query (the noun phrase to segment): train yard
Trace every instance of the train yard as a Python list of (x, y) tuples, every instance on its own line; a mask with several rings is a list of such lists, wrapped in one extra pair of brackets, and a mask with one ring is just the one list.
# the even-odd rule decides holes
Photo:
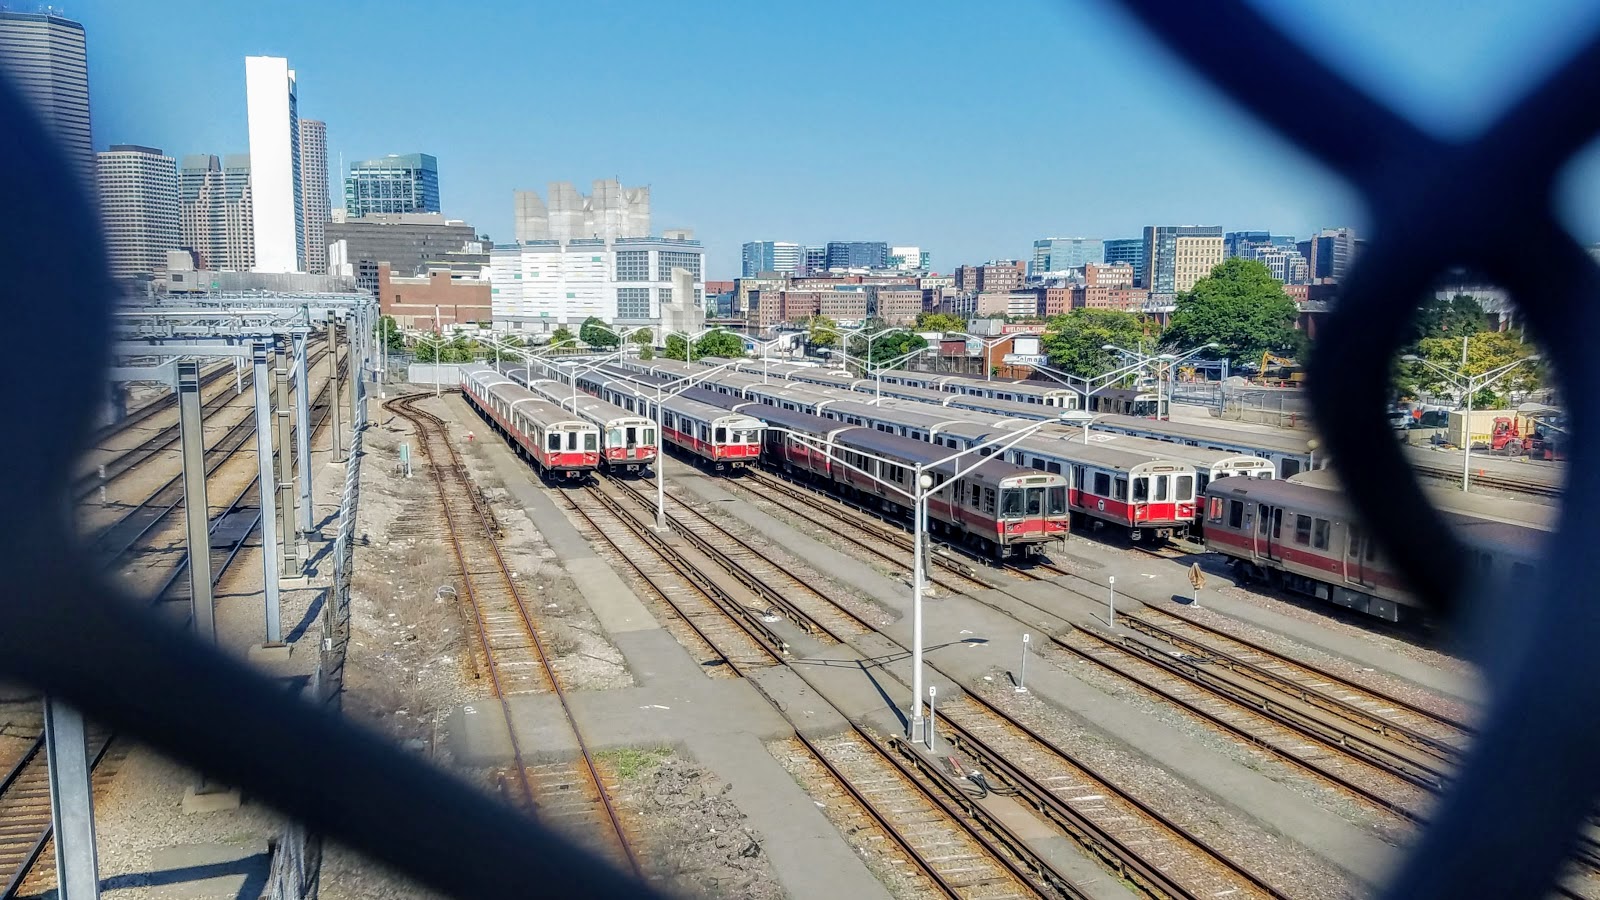
[[(1434, 668), (1427, 653), (1372, 664), (1396, 638), (1254, 612), (1276, 591), (1240, 582), (1209, 547), (1207, 479), (1228, 479), (1231, 447), (1161, 455), (1157, 436), (1060, 438), (1047, 421), (993, 438), (968, 416), (1027, 415), (1059, 399), (969, 395), (936, 416), (932, 390), (909, 383), (874, 405), (826, 382), (770, 390), (751, 375), (700, 381), (680, 398), (671, 374), (593, 370), (532, 381), (480, 366), (460, 390), (395, 392), (380, 408), (386, 437), (361, 482), (391, 498), (373, 545), (354, 556), (370, 616), (351, 652), (375, 657), (353, 688), (363, 715), (617, 866), (670, 889), (726, 896), (1325, 898), (1369, 895), (1431, 813), (1473, 741), (1475, 689), (1460, 668)], [(73, 485), (80, 529), (99, 559), (137, 594), (181, 624), (189, 608), (176, 409), (161, 397), (99, 434)], [(261, 514), (250, 378), (219, 366), (205, 371), (202, 387), (212, 582), (219, 599), (260, 590)], [(53, 886), (42, 736), (15, 713), (0, 745), (0, 898), (34, 897)], [(822, 444), (863, 474), (938, 473), (959, 500), (928, 511), (925, 608), (913, 624), (911, 510), (866, 481), (817, 463)], [(1600, 898), (1600, 830), (1578, 840), (1560, 895)], [(91, 731), (97, 797), (106, 796), (128, 751), (113, 734)], [(324, 347), (311, 349), (313, 439), (333, 402)], [(925, 648), (926, 720), (910, 721), (914, 646)], [(988, 443), (1001, 449), (969, 470), (930, 461)], [(701, 801), (673, 806), (657, 795), (689, 781)], [(402, 659), (402, 682), (383, 686), (375, 672)], [(384, 578), (362, 577), (363, 553), (389, 567)], [(426, 896), (407, 884), (384, 882), (396, 896)], [(586, 677), (596, 658), (619, 676)], [(410, 652), (405, 631), (433, 630)], [(688, 808), (716, 806), (715, 827)]]

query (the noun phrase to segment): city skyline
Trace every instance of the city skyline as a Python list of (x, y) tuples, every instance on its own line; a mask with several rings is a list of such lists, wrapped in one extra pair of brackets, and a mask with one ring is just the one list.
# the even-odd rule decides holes
[[(1060, 32), (1061, 54), (1019, 54), (987, 28), (982, 11), (940, 2), (910, 18), (889, 9), (867, 11), (856, 27), (886, 39), (836, 77), (813, 79), (839, 51), (813, 45), (774, 55), (757, 78), (728, 80), (708, 68), (663, 72), (675, 40), (729, 45), (770, 32), (803, 31), (805, 19), (827, 20), (826, 10), (769, 9), (684, 22), (647, 6), (625, 21), (594, 9), (564, 8), (539, 12), (542, 34), (608, 28), (627, 64), (604, 70), (580, 66), (579, 48), (552, 41), (542, 49), (549, 72), (570, 64), (585, 74), (576, 88), (504, 121), (455, 96), (449, 82), (414, 78), (415, 59), (348, 59), (340, 35), (352, 28), (400, 29), (411, 16), (362, 17), (359, 11), (298, 2), (216, 11), (191, 0), (170, 4), (171, 15), (149, 16), (104, 0), (87, 0), (72, 11), (88, 28), (96, 150), (114, 142), (160, 146), (175, 156), (246, 148), (239, 60), (248, 55), (288, 56), (309, 85), (303, 115), (329, 122), (331, 194), (343, 195), (338, 163), (425, 147), (447, 172), (445, 212), (504, 242), (513, 232), (507, 192), (529, 185), (613, 176), (653, 188), (658, 228), (689, 227), (707, 244), (709, 276), (737, 275), (743, 242), (771, 237), (817, 244), (845, 234), (888, 234), (930, 250), (941, 271), (989, 259), (1024, 257), (1036, 238), (1059, 234), (1134, 239), (1152, 222), (1198, 222), (1306, 236), (1325, 228), (1367, 224), (1346, 189), (1201, 87), (1106, 6), (1025, 0), (1014, 16)], [(1558, 60), (1593, 9), (1569, 0), (1544, 0), (1507, 29), (1491, 10), (1429, 2), (1396, 11), (1365, 2), (1272, 9), (1292, 33), (1314, 38), (1335, 63), (1436, 130), (1461, 134), (1491, 117), (1498, 103), (1536, 76), (1526, 59)], [(470, 67), (486, 84), (498, 84), (514, 65), (514, 43), (534, 13), (493, 2), (467, 18), (416, 5), (430, 21), (429, 59)], [(1014, 127), (1027, 141), (921, 141), (889, 110), (833, 105), (864, 82), (874, 95), (914, 97), (920, 118), (959, 134), (965, 116), (1015, 96)], [(750, 97), (803, 70), (830, 128), (797, 128), (781, 143), (741, 139)], [(622, 124), (593, 119), (584, 110), (625, 89), (645, 99), (687, 90), (706, 92), (693, 113), (650, 142), (622, 141)], [(1582, 241), (1600, 232), (1595, 156), (1580, 162), (1567, 208)], [(925, 66), (926, 46), (963, 33), (962, 53), (1007, 61), (993, 73), (960, 75)], [(1042, 118), (1023, 101), (1028, 83), (1042, 77), (1073, 84), (1074, 114)], [(1439, 34), (1439, 54), (1403, 54), (1409, 22)], [(159, 68), (146, 63), (144, 49), (157, 39), (186, 46)], [(1089, 141), (1074, 140), (1076, 120), (1112, 120)], [(181, 41), (191, 30), (206, 41)]]

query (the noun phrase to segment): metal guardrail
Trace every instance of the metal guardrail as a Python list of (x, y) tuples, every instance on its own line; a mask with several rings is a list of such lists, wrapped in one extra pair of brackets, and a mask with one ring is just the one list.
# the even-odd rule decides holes
[[(0, 246), (29, 246), (29, 264), (12, 271), (11, 296), (50, 300), (12, 304), (8, 324), (19, 333), (52, 334), (52, 341), (15, 341), (11, 362), (49, 375), (6, 394), (6, 415), (31, 427), (0, 445), (2, 470), (26, 476), (0, 479), (0, 558), (10, 579), (0, 601), (0, 676), (33, 684), (106, 724), (251, 795), (438, 890), (465, 898), (528, 893), (596, 898), (655, 896), (596, 857), (382, 739), (306, 702), (148, 615), (90, 566), (66, 516), (40, 512), (66, 509), (72, 462), (85, 445), (102, 384), (91, 366), (60, 366), (60, 359), (105, 360), (110, 306), (118, 290), (107, 274), (96, 215), (80, 184), (8, 84), (0, 85), (0, 189), (9, 201)], [(1383, 418), (1390, 362), (1408, 333), (1411, 306), (1394, 298), (1423, 297), (1446, 266), (1471, 265), (1511, 291), (1562, 381), (1562, 396), (1580, 399), (1588, 336), (1600, 333), (1600, 272), (1562, 226), (1551, 203), (1558, 175), (1600, 126), (1600, 33), (1477, 137), (1454, 144), (1428, 135), (1315, 58), (1242, 0), (1196, 4), (1119, 0), (1149, 32), (1241, 106), (1354, 186), (1367, 201), (1375, 236), (1322, 328), (1311, 362), (1313, 410), (1335, 459), (1362, 459), (1361, 477), (1347, 480), (1352, 501), (1421, 601), (1458, 621), (1475, 595), (1458, 545), (1406, 466)], [(1538, 576), (1520, 589), (1522, 628), (1500, 633), (1510, 646), (1489, 672), (1493, 693), (1487, 719), (1456, 784), (1386, 891), (1394, 898), (1534, 898), (1546, 894), (1600, 787), (1600, 702), (1592, 688), (1600, 671), (1600, 607), (1583, 587), (1600, 583), (1600, 555), (1590, 552), (1586, 515), (1599, 497), (1594, 412), (1573, 403), (1567, 501)], [(1257, 88), (1263, 82), (1295, 83), (1301, 102), (1286, 104)]]

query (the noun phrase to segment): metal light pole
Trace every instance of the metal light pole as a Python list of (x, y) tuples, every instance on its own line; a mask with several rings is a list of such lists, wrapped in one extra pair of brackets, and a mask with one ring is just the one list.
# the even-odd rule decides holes
[(1471, 415), (1474, 396), (1478, 391), (1489, 387), (1511, 373), (1516, 367), (1540, 359), (1537, 355), (1520, 358), (1475, 376), (1464, 374), (1469, 340), (1463, 337), (1462, 364), (1463, 372), (1453, 373), (1443, 367), (1417, 356), (1408, 354), (1401, 358), (1406, 361), (1420, 363), (1434, 370), (1465, 395), (1465, 417), (1463, 423), (1463, 460), (1462, 491), (1467, 493), (1470, 488), (1470, 457), (1472, 446), (1472, 434)]

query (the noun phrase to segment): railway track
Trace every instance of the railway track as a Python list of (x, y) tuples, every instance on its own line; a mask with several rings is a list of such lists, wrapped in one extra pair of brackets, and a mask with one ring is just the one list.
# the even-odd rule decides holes
[[(100, 465), (95, 471), (79, 476), (75, 483), (75, 498), (81, 501), (139, 468), (144, 462), (174, 449), (181, 436), (176, 413), (176, 394), (170, 392), (161, 398), (141, 408), (120, 422), (104, 429), (95, 436), (92, 446), (103, 448), (111, 439), (162, 412), (173, 412), (173, 422), (132, 447), (127, 448)], [(231, 393), (223, 389), (202, 402), (202, 419), (208, 419), (215, 413), (237, 402), (250, 403), (248, 392)], [(201, 377), (201, 392), (206, 391), (231, 370), (231, 366), (220, 366)], [(313, 375), (328, 353), (325, 347), (319, 347), (308, 361), (308, 372)], [(240, 383), (245, 386), (253, 386), (253, 372), (247, 371), (242, 374)]]
[[(973, 799), (945, 775), (924, 771), (889, 742), (880, 741), (858, 727), (815, 742), (796, 731), (792, 739), (807, 764), (824, 773), (833, 793), (827, 803), (848, 805), (842, 814), (881, 833), (907, 870), (918, 872), (932, 894), (950, 897), (1081, 897), (1071, 883), (1028, 849), (1024, 841), (982, 810), (965, 809)], [(684, 549), (652, 532), (644, 505), (627, 506), (603, 486), (589, 485), (580, 492), (561, 492), (566, 507), (595, 539), (628, 562), (734, 676), (744, 677), (760, 668), (784, 664), (788, 645), (767, 626), (765, 593), (723, 568), (729, 558), (706, 558), (692, 542)], [(633, 500), (647, 499), (636, 492), (618, 492)]]
[[(1116, 797), (1117, 809), (1092, 812), (1083, 808), (1083, 797), (1077, 805), (1046, 789), (1038, 791), (1039, 803), (1067, 814), (1061, 818), (1045, 816), (1120, 876), (1139, 872), (1144, 881), (1139, 883), (1148, 895), (1160, 897), (1211, 897), (1210, 887), (1225, 883), (1239, 896), (1282, 896), (1242, 866), (1170, 820), (1153, 820), (1144, 813), (1151, 808), (1110, 781), (1099, 781), (1105, 793), (1094, 796), (1088, 803), (1106, 808), (1105, 796)], [(714, 537), (719, 544), (755, 553), (743, 539), (675, 497), (669, 521), (680, 535), (704, 527), (699, 537)], [(808, 595), (821, 603), (833, 604), (810, 581), (765, 558), (761, 564), (782, 571), (783, 589), (792, 601)], [(1030, 749), (1035, 756), (1083, 771), (1088, 769), (1057, 747), (1040, 739)], [(1003, 769), (1004, 755), (991, 753), (975, 757), (996, 777), (1008, 782), (1017, 770)], [(1028, 728), (997, 707), (988, 706), (984, 712), (1017, 734), (1030, 734)], [(1156, 832), (1168, 837), (1158, 864), (1146, 860), (1142, 854)], [(962, 705), (944, 707), (945, 720), (964, 724), (969, 715)], [(653, 508), (653, 500), (633, 488), (623, 488), (641, 509)], [(965, 749), (977, 749), (982, 743), (968, 731)], [(1181, 864), (1185, 871), (1176, 878), (1163, 872)], [(866, 628), (872, 627), (842, 608), (844, 614)], [(685, 510), (695, 525), (678, 521)], [(1085, 822), (1098, 823), (1094, 828), (1073, 827)]]
[[(514, 770), (510, 775), (518, 790), (514, 802), (525, 803), (548, 824), (579, 837), (600, 841), (602, 850), (643, 877), (626, 831), (568, 703), (565, 690), (539, 637), (538, 625), (511, 572), (500, 547), (497, 524), (478, 493), (448, 435), (442, 419), (416, 405), (431, 394), (413, 394), (386, 402), (385, 407), (409, 421), (417, 434), (424, 461), (434, 482), (440, 506), (435, 535), (450, 546), (460, 570), (460, 600), (471, 609), (479, 641), (475, 652), (478, 671), (488, 679), (510, 737)], [(519, 693), (552, 693), (558, 698), (565, 722), (579, 751), (577, 760), (533, 763), (525, 756), (511, 712), (510, 697)]]
[[(1481, 474), (1474, 473), (1471, 478), (1472, 484), (1509, 492), (1550, 499), (1560, 498), (1563, 492), (1561, 485), (1552, 485), (1510, 476), (1490, 474), (1486, 471)], [(1411, 466), (1421, 476), (1449, 483), (1459, 487), (1463, 478), (1459, 466), (1455, 468), (1436, 467), (1412, 461)]]
[[(48, 858), (53, 834), (48, 792), (48, 775), (43, 733), (38, 736), (0, 781), (0, 900), (16, 898), (42, 858)], [(259, 479), (255, 478), (234, 494), (211, 523), (212, 532), (234, 516), (245, 515), (249, 520), (232, 530), (233, 538), (210, 547), (213, 585), (220, 585), (231, 573), (260, 521), (258, 497)], [(114, 735), (90, 727), (89, 744), (92, 783), (97, 791), (108, 785), (124, 752)], [(147, 594), (156, 602), (188, 600), (187, 568), (189, 556), (185, 552), (156, 588)], [(311, 408), (313, 430), (320, 429), (327, 418), (330, 387), (324, 384)], [(53, 876), (39, 871), (41, 890), (51, 886)], [(207, 467), (208, 475), (216, 471), (223, 459)], [(133, 543), (124, 548), (124, 554), (135, 552)], [(180, 501), (165, 512), (182, 506)], [(150, 534), (153, 524), (142, 533)]]

